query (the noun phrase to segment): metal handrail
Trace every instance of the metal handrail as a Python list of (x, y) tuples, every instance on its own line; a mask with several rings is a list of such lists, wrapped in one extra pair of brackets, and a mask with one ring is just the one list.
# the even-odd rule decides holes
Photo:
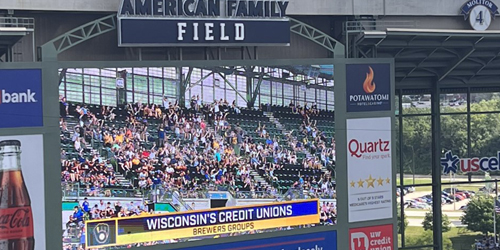
[(0, 17), (0, 27), (22, 28), (25, 28), (30, 30), (34, 30), (35, 28), (35, 20), (34, 18), (16, 17)]
[(66, 183), (62, 182), (61, 185), (62, 196), (63, 200), (68, 200), (70, 196), (72, 200), (73, 199), (79, 199), (83, 197), (127, 197), (142, 198), (145, 196), (139, 194), (137, 189), (120, 188), (120, 186), (112, 187), (107, 187), (96, 190), (87, 193), (87, 187), (85, 184), (75, 183)]
[[(187, 204), (182, 198), (181, 194), (178, 192), (174, 191), (172, 194), (172, 200), (174, 204), (172, 205), (179, 205), (179, 206), (184, 209), (180, 211), (187, 211), (192, 210), (192, 207)], [(179, 204), (175, 204), (175, 201), (179, 202), (177, 203)]]
[(376, 31), (380, 31), (385, 30), (388, 28), (416, 28), (416, 21), (391, 21), (369, 20), (360, 20), (358, 21), (347, 21), (343, 23), (344, 28), (344, 32), (365, 31), (369, 30)]
[(283, 198), (277, 193), (274, 195), (270, 194), (269, 192), (261, 191), (237, 191), (232, 195), (237, 199), (276, 199), (278, 200)]

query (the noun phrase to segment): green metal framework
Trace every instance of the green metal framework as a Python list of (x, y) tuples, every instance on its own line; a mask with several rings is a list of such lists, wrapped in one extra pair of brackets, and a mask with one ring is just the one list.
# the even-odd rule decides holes
[(93, 38), (103, 34), (117, 29), (116, 20), (116, 14), (112, 14), (95, 20), (82, 25), (59, 36), (53, 39), (41, 46), (42, 52), (42, 61), (49, 59), (57, 59), (57, 55), (75, 46)]
[(312, 41), (328, 50), (328, 51), (332, 52), (335, 58), (345, 58), (345, 52), (344, 54), (345, 49), (344, 45), (330, 36), (323, 32), (315, 28), (296, 19), (290, 18), (290, 22), (291, 26), (290, 31)]
[[(41, 46), (41, 61), (52, 61), (57, 60), (57, 55), (95, 37), (117, 29), (116, 14), (112, 14), (95, 20), (82, 25), (55, 38)], [(312, 41), (332, 53), (332, 57), (339, 58), (344, 58), (344, 45), (325, 33), (315, 28), (296, 19), (290, 18), (290, 31), (295, 34)], [(255, 88), (250, 90), (249, 95), (245, 99), (252, 107), (258, 95), (258, 90), (263, 79), (263, 76), (260, 76)], [(184, 99), (185, 90), (189, 88), (189, 76), (179, 81), (179, 98)], [(63, 80), (65, 70), (63, 69), (59, 78), (59, 85)], [(233, 88), (239, 96), (244, 97), (236, 88)], [(231, 85), (221, 73), (221, 76), (229, 86)]]

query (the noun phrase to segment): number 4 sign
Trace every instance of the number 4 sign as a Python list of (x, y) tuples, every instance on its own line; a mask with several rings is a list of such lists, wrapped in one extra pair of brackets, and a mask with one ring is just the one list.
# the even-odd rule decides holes
[(460, 12), (464, 15), (465, 19), (469, 18), (469, 23), (473, 29), (479, 31), (483, 31), (487, 29), (490, 25), (496, 14), (499, 14), (497, 6), (493, 2), (486, 0), (482, 1), (474, 0), (470, 0), (463, 5)]

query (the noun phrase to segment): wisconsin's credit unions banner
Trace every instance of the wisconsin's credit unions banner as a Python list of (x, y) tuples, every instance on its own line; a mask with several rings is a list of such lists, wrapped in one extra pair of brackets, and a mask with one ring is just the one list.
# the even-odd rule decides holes
[(122, 245), (137, 243), (195, 237), (244, 232), (248, 231), (319, 223), (319, 200), (314, 200), (283, 202), (249, 206), (245, 206), (193, 211), (131, 217), (86, 221), (86, 241), (87, 247), (98, 247)]

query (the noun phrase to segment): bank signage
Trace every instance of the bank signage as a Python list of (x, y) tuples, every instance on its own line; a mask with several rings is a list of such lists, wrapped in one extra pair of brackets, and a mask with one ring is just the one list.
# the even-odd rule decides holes
[(368, 227), (349, 229), (350, 246), (350, 250), (390, 250), (395, 249), (394, 239), (393, 234), (393, 225), (390, 224), (386, 225)]
[(145, 47), (174, 46), (280, 46), (286, 46), (290, 44), (290, 25), (286, 13), (288, 6), (288, 1), (276, 0), (149, 0), (122, 0), (118, 16), (119, 46), (126, 47), (136, 46)]
[(391, 89), (390, 64), (348, 64), (346, 67), (346, 84), (347, 112), (358, 112), (381, 111), (391, 111)]
[(6, 69), (0, 71), (0, 128), (36, 127), (40, 127), (43, 126), (42, 93), (42, 79), (41, 70), (37, 69)]
[(443, 169), (443, 173), (445, 174), (463, 172), (461, 173), (476, 172), (485, 172), (496, 171), (500, 170), (500, 150), (495, 156), (487, 157), (460, 158), (451, 151), (447, 151), (441, 159), (441, 165)]
[(464, 15), (465, 20), (469, 19), (469, 23), (474, 30), (482, 31), (486, 30), (490, 26), (491, 22), (495, 17), (495, 15), (499, 14), (498, 7), (490, 0), (471, 0), (462, 5), (461, 14)]

